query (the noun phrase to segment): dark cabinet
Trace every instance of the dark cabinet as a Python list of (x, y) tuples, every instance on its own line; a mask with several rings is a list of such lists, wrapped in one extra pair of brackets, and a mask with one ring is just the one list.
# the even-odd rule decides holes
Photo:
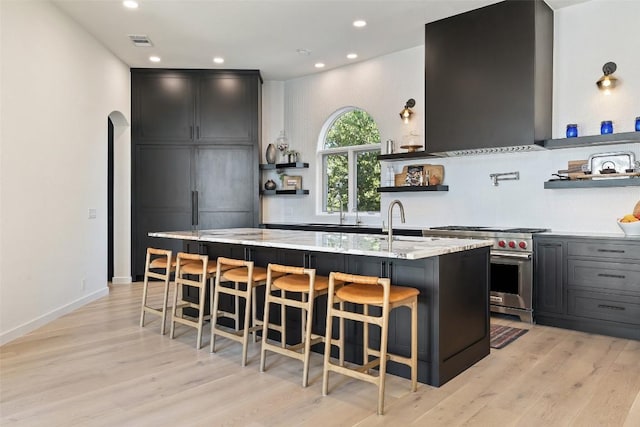
[(634, 339), (640, 339), (640, 239), (593, 238), (569, 236), (549, 236), (545, 237), (534, 237), (535, 253), (535, 285), (534, 316), (536, 323)]
[(143, 275), (146, 247), (161, 246), (177, 251), (182, 249), (175, 241), (152, 239), (147, 236), (150, 231), (204, 229), (242, 227), (255, 227), (258, 222), (259, 202), (257, 189), (259, 176), (257, 171), (259, 154), (260, 73), (254, 71), (198, 70), (162, 70), (132, 69), (132, 276), (137, 279)]
[(535, 311), (537, 314), (546, 313), (563, 313), (564, 309), (564, 269), (563, 265), (565, 246), (564, 241), (541, 239), (536, 239), (535, 244), (534, 251), (536, 255), (534, 261), (534, 281), (535, 279), (534, 288)]
[(160, 142), (175, 141), (202, 143), (239, 143), (250, 144), (257, 139), (259, 130), (256, 124), (259, 118), (260, 80), (258, 73), (253, 71), (199, 70), (178, 70), (132, 69), (132, 128), (134, 139), (138, 141)]
[(509, 0), (426, 24), (425, 31), (425, 80), (426, 117), (425, 130), (426, 150), (430, 153), (481, 148), (529, 145), (550, 138), (551, 132), (553, 29), (553, 11), (541, 0)]

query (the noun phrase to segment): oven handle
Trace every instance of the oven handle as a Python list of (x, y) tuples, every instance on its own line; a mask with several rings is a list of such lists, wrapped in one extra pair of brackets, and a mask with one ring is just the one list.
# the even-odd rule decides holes
[(531, 254), (529, 253), (515, 253), (505, 252), (495, 251), (491, 251), (490, 254), (493, 257), (509, 258), (516, 259), (531, 259)]

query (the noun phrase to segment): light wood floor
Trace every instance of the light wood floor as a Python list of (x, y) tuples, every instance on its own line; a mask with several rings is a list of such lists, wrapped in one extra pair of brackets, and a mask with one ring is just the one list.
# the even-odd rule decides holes
[(492, 350), (490, 355), (442, 387), (436, 388), (421, 384), (416, 393), (409, 393), (409, 381), (393, 376), (388, 377), (386, 415), (376, 416), (376, 393), (373, 385), (331, 375), (329, 396), (321, 397), (321, 356), (313, 355), (309, 388), (301, 388), (301, 363), (272, 353), (268, 356), (266, 373), (259, 373), (259, 348), (257, 343), (250, 348), (247, 368), (240, 367), (240, 346), (220, 337), (218, 353), (209, 354), (207, 326), (205, 348), (195, 351), (195, 329), (179, 326), (179, 336), (174, 340), (159, 335), (159, 322), (155, 320), (143, 329), (138, 326), (141, 284), (111, 286), (111, 294), (0, 348), (0, 424), (4, 426), (155, 426), (174, 425), (203, 426), (293, 426), (298, 425), (323, 426), (459, 426), (640, 426), (640, 342), (526, 324), (497, 317), (493, 322), (529, 328), (529, 332), (501, 350)]

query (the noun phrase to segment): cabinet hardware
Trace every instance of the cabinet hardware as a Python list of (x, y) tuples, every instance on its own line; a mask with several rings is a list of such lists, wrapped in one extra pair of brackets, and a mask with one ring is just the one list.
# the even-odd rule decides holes
[(195, 195), (195, 204), (194, 215), (195, 221), (194, 225), (198, 226), (199, 224), (199, 195), (198, 191), (194, 191)]
[(193, 126), (189, 126), (190, 137), (188, 138), (193, 139)]
[(191, 217), (192, 226), (195, 226), (195, 191), (191, 191), (191, 205), (192, 219)]
[(625, 307), (615, 306), (602, 304), (598, 304), (598, 307), (601, 308), (607, 309), (620, 311), (624, 311), (625, 309)]
[(196, 126), (196, 139), (200, 139), (200, 135), (199, 126)]
[(625, 251), (623, 250), (605, 249), (599, 249), (596, 251), (600, 252), (609, 253), (625, 253)]
[(624, 279), (627, 277), (624, 275), (617, 275), (613, 274), (599, 273), (598, 275), (599, 277), (616, 278), (620, 279)]

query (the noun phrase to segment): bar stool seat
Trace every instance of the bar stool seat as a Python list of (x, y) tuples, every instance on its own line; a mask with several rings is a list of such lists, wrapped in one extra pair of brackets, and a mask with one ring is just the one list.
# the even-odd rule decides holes
[[(303, 365), (303, 373), (302, 386), (306, 387), (308, 383), (310, 352), (311, 346), (325, 341), (325, 336), (312, 334), (312, 324), (314, 305), (316, 298), (327, 293), (329, 282), (329, 277), (316, 275), (315, 269), (311, 269), (274, 264), (268, 264), (267, 275), (260, 367), (261, 372), (265, 371), (266, 354), (267, 350), (302, 361)], [(290, 346), (286, 346), (286, 307), (292, 307), (301, 309), (301, 342)], [(280, 328), (273, 328), (269, 321), (270, 311), (270, 304), (280, 304), (281, 310), (281, 323)], [(281, 341), (279, 346), (268, 342), (267, 338), (269, 329), (279, 330), (281, 334)], [(300, 295), (300, 299), (287, 297), (287, 292)], [(341, 350), (340, 359), (344, 358), (342, 351), (343, 347), (340, 343), (336, 343)], [(275, 275), (289, 273), (279, 278)], [(280, 292), (279, 296), (272, 294), (278, 291)]]
[[(343, 318), (363, 322), (363, 364), (354, 368), (335, 364), (330, 359), (330, 346), (325, 346), (323, 377), (323, 395), (328, 395), (328, 378), (331, 371), (376, 384), (378, 388), (378, 402), (377, 411), (378, 415), (382, 415), (384, 411), (384, 403), (385, 381), (387, 360), (408, 365), (411, 370), (411, 390), (415, 391), (417, 387), (417, 300), (419, 293), (417, 289), (408, 287), (394, 286), (390, 285), (390, 279), (333, 272), (330, 275), (327, 306), (327, 328), (326, 333), (329, 338), (332, 332), (332, 321), (333, 317)], [(403, 306), (408, 307), (411, 312), (411, 353), (408, 357), (387, 352), (389, 321), (389, 314), (391, 310)], [(371, 348), (369, 342), (369, 324), (379, 325), (381, 336), (379, 349)], [(333, 307), (336, 302), (348, 302), (362, 307), (362, 313), (343, 308), (337, 309)], [(369, 313), (369, 307), (381, 307), (381, 315), (373, 315)], [(335, 280), (345, 281), (344, 285), (336, 289)], [(377, 366), (380, 368), (377, 376), (370, 370)], [(369, 360), (371, 356), (375, 356), (374, 360)]]
[[(177, 323), (196, 328), (197, 330), (196, 348), (201, 349), (202, 333), (205, 318), (211, 317), (204, 315), (207, 281), (213, 279), (217, 273), (217, 266), (214, 261), (211, 266), (207, 255), (190, 254), (179, 252), (176, 259), (176, 267), (174, 301), (172, 313), (170, 336), (173, 340), (175, 333), (175, 325)], [(199, 288), (199, 297), (197, 303), (185, 300), (183, 293), (183, 286), (189, 286)], [(198, 310), (198, 316), (196, 320), (185, 317), (184, 308), (193, 308)], [(184, 275), (194, 275), (199, 276), (197, 280), (187, 279)]]
[[(153, 248), (147, 248), (145, 267), (140, 323), (140, 327), (145, 327), (145, 316), (148, 313), (160, 316), (161, 320), (160, 333), (165, 334), (169, 287), (171, 273), (175, 272), (176, 263), (176, 259), (172, 257), (172, 251), (168, 250)], [(149, 306), (147, 302), (150, 278), (158, 279), (163, 282), (164, 286), (162, 303), (161, 307)], [(167, 270), (167, 265), (172, 266)], [(163, 270), (161, 271), (151, 271), (153, 270)]]
[[(243, 344), (241, 365), (246, 366), (249, 333), (254, 333), (254, 340), (257, 336), (257, 331), (261, 329), (262, 321), (257, 319), (256, 296), (256, 287), (266, 285), (267, 275), (267, 269), (257, 266), (251, 261), (247, 261), (222, 257), (218, 257), (217, 263), (218, 268), (215, 281), (215, 287), (211, 304), (211, 313), (216, 313), (216, 321), (211, 321), (211, 329), (210, 352), (215, 353), (215, 336), (222, 336)], [(236, 313), (230, 313), (219, 310), (220, 293), (244, 298), (245, 302), (244, 320), (242, 330), (230, 331), (217, 323), (217, 318), (238, 316), (238, 307), (236, 303)], [(222, 286), (224, 282), (232, 282), (234, 287)], [(246, 290), (239, 289), (241, 283), (246, 285)]]

